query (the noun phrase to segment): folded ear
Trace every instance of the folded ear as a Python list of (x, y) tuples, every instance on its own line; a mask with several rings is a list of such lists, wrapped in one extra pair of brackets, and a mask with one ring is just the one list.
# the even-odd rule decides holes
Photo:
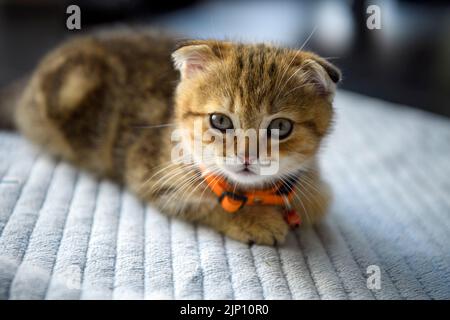
[(182, 79), (192, 78), (192, 77), (205, 70), (210, 63), (219, 59), (217, 52), (218, 42), (214, 42), (206, 40), (197, 40), (195, 41), (186, 42), (177, 47), (179, 48), (172, 53), (175, 68), (180, 71)]
[(204, 44), (197, 45), (192, 45), (184, 46), (172, 53), (172, 56), (174, 63), (175, 68), (179, 70), (181, 74), (182, 79), (190, 78), (199, 72), (203, 71), (205, 69), (206, 65), (213, 57), (213, 53), (211, 49), (208, 45)]
[(334, 83), (337, 84), (341, 79), (341, 73), (339, 69), (335, 66), (326, 60), (322, 58), (318, 57), (315, 57), (315, 61), (325, 70), (327, 74)]
[(314, 54), (310, 53), (305, 53), (300, 68), (305, 71), (299, 75), (302, 77), (305, 82), (309, 82), (313, 84), (320, 94), (325, 95), (333, 94), (336, 89), (336, 85), (341, 79), (341, 74), (338, 68), (326, 60)]

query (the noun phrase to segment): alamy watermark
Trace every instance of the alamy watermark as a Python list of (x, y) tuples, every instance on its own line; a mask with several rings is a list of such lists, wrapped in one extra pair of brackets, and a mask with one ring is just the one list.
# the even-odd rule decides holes
[[(73, 4), (66, 7), (66, 13), (68, 16), (66, 20), (66, 26), (68, 30), (81, 30), (81, 10), (79, 6)], [(368, 15), (366, 22), (366, 27), (370, 30), (377, 30), (381, 29), (381, 10), (380, 6), (376, 5), (369, 5), (366, 10), (366, 14)]]
[(366, 282), (367, 288), (370, 290), (380, 290), (381, 288), (381, 270), (379, 266), (377, 265), (369, 265), (366, 270), (366, 274), (368, 275)]
[(174, 145), (171, 154), (171, 159), (173, 163), (181, 163), (188, 164), (197, 161), (207, 166), (210, 164), (218, 164), (232, 166), (246, 165), (252, 167), (254, 173), (261, 175), (273, 175), (278, 173), (279, 167), (279, 129), (245, 129), (230, 129), (223, 132), (209, 128), (203, 131), (203, 125), (201, 119), (194, 122), (193, 130), (181, 129), (175, 129), (172, 133), (171, 140)]
[(377, 5), (369, 5), (366, 10), (366, 13), (370, 16), (368, 16), (366, 21), (366, 25), (369, 30), (377, 30), (381, 29), (381, 8)]
[(81, 28), (81, 10), (79, 6), (77, 5), (69, 5), (66, 9), (66, 14), (68, 14), (68, 16), (66, 20), (66, 26), (68, 30), (80, 30)]

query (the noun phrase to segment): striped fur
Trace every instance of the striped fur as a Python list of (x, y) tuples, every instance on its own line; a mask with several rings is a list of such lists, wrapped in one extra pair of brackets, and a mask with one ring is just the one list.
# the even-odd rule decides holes
[[(282, 156), (298, 153), (296, 159), (303, 162), (306, 157), (312, 169), (308, 176), (311, 187), (304, 186), (310, 197), (298, 195), (294, 205), (307, 222), (314, 222), (325, 213), (329, 199), (329, 190), (319, 175), (315, 157), (321, 141), (329, 130), (333, 113), (331, 105), (336, 83), (340, 79), (339, 71), (326, 61), (311, 53), (274, 47), (262, 44), (256, 45), (211, 41), (194, 41), (182, 44), (173, 54), (176, 67), (181, 70), (181, 82), (177, 71), (172, 67), (171, 56), (175, 43), (172, 38), (153, 32), (115, 32), (81, 37), (64, 44), (47, 55), (36, 69), (18, 103), (16, 122), (21, 132), (32, 141), (54, 155), (69, 161), (102, 177), (110, 178), (126, 186), (145, 200), (154, 203), (166, 213), (208, 225), (232, 237), (243, 241), (270, 244), (283, 241), (288, 229), (278, 208), (247, 208), (235, 216), (231, 216), (219, 207), (213, 194), (206, 190), (195, 166), (170, 165), (171, 145), (170, 139), (173, 129), (188, 126), (196, 117), (186, 117), (185, 114), (209, 114), (211, 103), (220, 104), (225, 95), (228, 99), (230, 110), (241, 118), (244, 128), (256, 127), (260, 115), (283, 112), (296, 123), (292, 138), (281, 145)], [(194, 79), (188, 75), (191, 69), (184, 69), (183, 59), (188, 56), (199, 63), (188, 65), (203, 68), (203, 72)]]

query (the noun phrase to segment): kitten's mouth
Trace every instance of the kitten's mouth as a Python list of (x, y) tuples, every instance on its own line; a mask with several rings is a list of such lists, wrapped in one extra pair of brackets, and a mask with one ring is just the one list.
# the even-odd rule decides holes
[(248, 176), (256, 175), (257, 174), (253, 172), (247, 168), (245, 168), (242, 170), (237, 172), (239, 175)]

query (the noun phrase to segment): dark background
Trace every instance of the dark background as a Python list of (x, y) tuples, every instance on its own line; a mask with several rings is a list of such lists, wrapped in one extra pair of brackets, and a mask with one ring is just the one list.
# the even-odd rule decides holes
[[(162, 27), (193, 37), (227, 38), (246, 41), (273, 41), (283, 45), (300, 48), (311, 33), (315, 30), (304, 49), (312, 50), (329, 59), (342, 69), (344, 77), (341, 88), (426, 110), (450, 117), (450, 1), (413, 1), (409, 0), (361, 1), (340, 0), (308, 1), (170, 1), (113, 0), (105, 1), (7, 0), (0, 3), (0, 88), (28, 73), (43, 54), (62, 40), (75, 34), (87, 32), (94, 27), (115, 24), (131, 25), (135, 24)], [(70, 31), (66, 29), (66, 7), (70, 4), (78, 4), (81, 9), (82, 31)], [(381, 30), (369, 30), (366, 26), (366, 7), (371, 4), (377, 4), (381, 9)]]

